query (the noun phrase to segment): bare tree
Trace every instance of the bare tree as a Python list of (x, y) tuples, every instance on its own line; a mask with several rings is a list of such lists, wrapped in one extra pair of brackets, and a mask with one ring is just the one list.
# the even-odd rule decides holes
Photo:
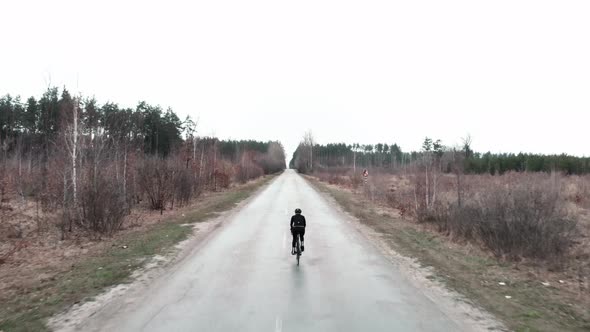
[(78, 174), (80, 147), (81, 126), (80, 119), (80, 105), (79, 98), (70, 98), (66, 91), (63, 96), (61, 103), (62, 124), (61, 139), (63, 143), (55, 142), (56, 150), (54, 156), (63, 162), (61, 177), (63, 182), (62, 201), (62, 220), (60, 226), (62, 233), (62, 238), (65, 238), (65, 231), (67, 230), (71, 232), (74, 219), (79, 218), (78, 207)]
[[(442, 166), (443, 146), (440, 140), (434, 141), (426, 136), (422, 148), (420, 165), (416, 165), (414, 176), (414, 191), (416, 210), (417, 216), (425, 212), (427, 216), (431, 212), (436, 203), (439, 177), (442, 172)], [(423, 204), (419, 203), (418, 196), (424, 197)]]
[(453, 148), (453, 170), (455, 174), (457, 181), (457, 202), (459, 209), (462, 205), (462, 194), (463, 190), (462, 185), (462, 177), (464, 170), (465, 160), (471, 148), (472, 139), (470, 135), (468, 135), (464, 138), (462, 138), (462, 148), (458, 149), (459, 148)]
[(352, 146), (353, 156), (353, 173), (356, 174), (356, 155), (360, 148), (360, 145), (358, 143), (354, 143)]
[(309, 149), (309, 170), (313, 172), (313, 147), (315, 143), (313, 135), (311, 129), (304, 134), (304, 136), (303, 143), (305, 147)]
[(202, 179), (203, 162), (204, 156), (205, 145), (204, 142), (201, 145), (201, 153), (200, 157), (199, 172), (199, 180)]

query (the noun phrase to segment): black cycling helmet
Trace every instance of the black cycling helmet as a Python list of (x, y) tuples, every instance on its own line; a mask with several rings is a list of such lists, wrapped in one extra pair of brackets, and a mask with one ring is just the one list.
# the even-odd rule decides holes
[(301, 212), (302, 212), (300, 208), (296, 208), (298, 209), (295, 209), (295, 213), (297, 214), (301, 214)]

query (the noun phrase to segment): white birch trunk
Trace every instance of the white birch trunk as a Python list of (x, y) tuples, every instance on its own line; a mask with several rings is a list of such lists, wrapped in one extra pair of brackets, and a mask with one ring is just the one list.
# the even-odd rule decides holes
[(313, 169), (313, 142), (310, 146), (310, 171), (314, 170)]
[(78, 129), (78, 101), (74, 102), (73, 122), (73, 126), (72, 141), (73, 141), (72, 148), (72, 154), (71, 152), (72, 160), (72, 177), (73, 199), (74, 207), (78, 206), (77, 205), (77, 161)]
[(204, 155), (204, 143), (202, 148), (200, 160), (199, 173), (199, 180), (203, 179), (202, 178), (203, 161)]
[(217, 156), (216, 151), (217, 153), (216, 145), (217, 145), (215, 141), (214, 145), (213, 154), (214, 154), (213, 165), (213, 171), (212, 171), (214, 187), (214, 191), (218, 190), (217, 189), (217, 183), (215, 174), (217, 165), (216, 164), (217, 158), (216, 158)]
[(192, 139), (193, 147), (193, 163), (196, 159), (196, 137)]
[(124, 144), (124, 156), (123, 175), (123, 196), (125, 200), (126, 203), (127, 201), (127, 192), (126, 188), (127, 184), (126, 185), (127, 167), (127, 146), (128, 145)]
[(434, 172), (434, 167), (433, 170), (433, 187), (432, 196), (431, 205), (434, 206), (436, 199), (437, 186), (438, 178), (438, 174)]
[(416, 185), (413, 186), (414, 190), (412, 191), (414, 191), (415, 207), (415, 212), (417, 216), (418, 213), (418, 202), (416, 190)]
[(426, 207), (428, 210), (429, 206), (429, 191), (430, 187), (429, 180), (428, 165), (425, 159), (425, 186), (426, 184), (425, 193), (425, 199)]

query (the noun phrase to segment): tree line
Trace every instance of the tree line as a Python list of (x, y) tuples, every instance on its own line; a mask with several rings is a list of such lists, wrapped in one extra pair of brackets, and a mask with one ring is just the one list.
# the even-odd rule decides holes
[(182, 142), (183, 123), (171, 108), (164, 110), (159, 106), (150, 105), (144, 101), (140, 102), (134, 109), (120, 107), (117, 103), (108, 102), (100, 107), (94, 98), (73, 97), (65, 87), (60, 93), (59, 88), (49, 88), (38, 100), (34, 97), (28, 98), (26, 102), (22, 102), (20, 98), (7, 95), (0, 98), (0, 144), (5, 152), (20, 148), (24, 152), (39, 149), (40, 153), (46, 156), (52, 143), (56, 142), (60, 132), (72, 121), (73, 109), (77, 108), (76, 112), (79, 117), (80, 134), (93, 136), (97, 134), (103, 135), (113, 139), (125, 139), (141, 146), (146, 153), (159, 154), (165, 156), (170, 153), (173, 148)]
[(558, 171), (568, 175), (577, 174), (586, 174), (590, 173), (590, 158), (573, 156), (565, 154), (555, 155), (532, 154), (524, 153), (512, 154), (514, 153), (493, 154), (488, 152), (486, 153), (474, 153), (465, 160), (465, 168), (467, 172), (479, 174), (487, 173), (492, 174), (502, 174), (508, 171), (512, 171), (521, 172), (525, 171), (530, 172), (545, 172)]
[[(331, 168), (336, 167), (355, 168), (381, 168), (387, 170), (400, 169), (423, 159), (424, 149), (417, 151), (405, 152), (396, 144), (379, 143), (375, 144), (350, 144), (340, 143), (318, 144), (313, 141), (313, 137), (308, 133), (293, 154), (289, 166), (303, 173), (309, 172), (315, 168)], [(590, 173), (590, 157), (578, 157), (565, 154), (557, 155), (552, 155), (521, 153), (488, 153), (473, 152), (470, 143), (457, 148), (446, 147), (440, 140), (436, 141), (426, 137), (425, 141), (431, 140), (430, 144), (437, 143), (440, 153), (452, 154), (452, 152), (458, 150), (463, 152), (462, 160), (464, 172), (470, 174), (503, 174), (510, 171), (519, 172), (547, 172), (556, 171), (568, 174), (585, 174)], [(448, 158), (446, 163), (443, 159), (442, 171), (451, 173), (454, 163)]]
[(282, 171), (286, 166), (283, 146), (277, 141), (262, 142), (250, 140), (220, 140), (214, 137), (202, 137), (197, 134), (197, 123), (189, 117), (182, 121), (172, 109), (140, 101), (135, 108), (122, 107), (112, 102), (100, 104), (93, 98), (72, 95), (66, 88), (60, 89), (53, 87), (46, 90), (39, 98), (31, 97), (26, 100), (8, 95), (0, 96), (0, 198), (4, 205), (17, 200), (22, 204), (33, 201), (39, 205), (42, 211), (59, 213), (60, 217), (58, 224), (63, 237), (75, 229), (87, 230), (97, 234), (111, 233), (119, 229), (125, 217), (133, 208), (143, 204), (162, 212), (175, 206), (185, 204), (205, 190), (218, 190), (237, 182), (244, 182), (263, 175)]

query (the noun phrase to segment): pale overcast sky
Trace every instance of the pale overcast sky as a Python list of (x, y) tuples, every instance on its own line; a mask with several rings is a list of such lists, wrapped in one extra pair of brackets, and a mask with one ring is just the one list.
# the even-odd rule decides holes
[(590, 0), (577, 1), (439, 1), (324, 1), (320, 0), (262, 1), (23, 1), (3, 0), (0, 4), (0, 95), (40, 96), (49, 83), (98, 98), (99, 102), (114, 101), (133, 108), (139, 100), (171, 107), (183, 118), (188, 114), (199, 119), (200, 132), (226, 138), (281, 139), (290, 155), (305, 131), (311, 128), (318, 142), (399, 143), (404, 150), (419, 149), (424, 136), (440, 138), (449, 146), (470, 132), (476, 151), (562, 153), (590, 155), (588, 140), (590, 115)]

